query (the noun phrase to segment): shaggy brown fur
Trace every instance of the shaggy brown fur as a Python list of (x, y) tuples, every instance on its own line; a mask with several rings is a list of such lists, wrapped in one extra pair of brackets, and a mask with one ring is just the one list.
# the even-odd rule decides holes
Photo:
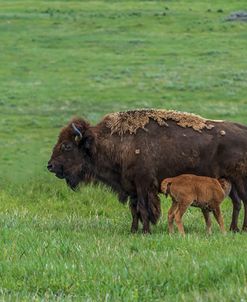
[[(177, 116), (170, 119), (158, 119), (162, 110), (150, 110), (141, 111), (137, 110), (124, 113), (116, 113), (116, 116), (126, 116), (125, 123), (122, 119), (123, 125), (119, 124), (119, 119), (111, 129), (109, 115), (94, 127), (81, 118), (74, 119), (66, 127), (62, 129), (48, 164), (49, 171), (66, 180), (67, 184), (74, 190), (80, 183), (91, 178), (104, 183), (117, 192), (122, 202), (129, 200), (133, 220), (131, 230), (136, 233), (138, 226), (140, 219), (143, 224), (143, 232), (150, 232), (150, 222), (156, 223), (160, 215), (160, 201), (158, 196), (161, 181), (165, 178), (187, 173), (202, 175), (219, 178), (224, 177), (230, 180), (234, 186), (231, 195), (234, 206), (231, 230), (237, 230), (237, 220), (241, 202), (240, 198), (244, 200), (245, 210), (245, 216), (243, 229), (247, 228), (247, 127), (237, 123), (210, 121), (200, 118), (198, 120), (199, 124), (193, 128), (189, 118), (191, 114), (181, 114), (179, 121)], [(143, 119), (135, 121), (137, 114), (145, 115)], [(161, 127), (162, 121), (168, 126)], [(199, 127), (201, 132), (193, 130)], [(137, 128), (145, 127), (145, 131)], [(79, 128), (76, 132), (74, 127)], [(186, 116), (184, 121), (182, 116)]]
[(167, 126), (168, 128), (167, 120), (172, 120), (176, 122), (178, 126), (185, 127), (190, 127), (199, 132), (203, 129), (212, 129), (214, 126), (208, 122), (211, 122), (197, 115), (189, 113), (176, 111), (172, 110), (165, 110), (143, 109), (141, 110), (130, 111), (124, 112), (119, 112), (113, 113), (106, 115), (104, 119), (107, 127), (111, 129), (111, 134), (116, 133), (122, 135), (128, 132), (131, 134), (135, 133), (140, 128), (145, 130), (145, 126), (149, 123), (150, 119), (152, 119), (157, 122), (161, 126)]
[(173, 233), (173, 225), (174, 217), (178, 228), (179, 232), (184, 235), (184, 229), (182, 221), (182, 217), (186, 210), (190, 205), (200, 207), (204, 216), (207, 228), (207, 232), (211, 234), (211, 222), (209, 212), (212, 211), (219, 225), (222, 232), (225, 232), (223, 218), (221, 214), (220, 205), (226, 196), (228, 196), (231, 190), (231, 183), (225, 179), (218, 179), (188, 174), (184, 174), (173, 178), (168, 178), (162, 181), (161, 186), (161, 191), (167, 195), (170, 195), (172, 199), (172, 205), (168, 212), (168, 223), (169, 233)]

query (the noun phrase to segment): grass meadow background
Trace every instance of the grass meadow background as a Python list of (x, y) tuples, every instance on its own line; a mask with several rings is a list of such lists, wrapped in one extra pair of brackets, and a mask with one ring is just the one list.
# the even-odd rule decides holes
[[(214, 221), (213, 236), (206, 236), (202, 215), (198, 209), (190, 209), (184, 219), (187, 235), (182, 239), (178, 234), (167, 236), (166, 214), (171, 201), (162, 197), (163, 216), (158, 225), (152, 228), (152, 236), (130, 235), (131, 216), (128, 207), (118, 203), (116, 196), (104, 187), (82, 187), (78, 193), (71, 192), (63, 182), (46, 171), (46, 165), (60, 129), (74, 115), (82, 116), (95, 124), (108, 112), (146, 107), (169, 108), (197, 113), (209, 118), (226, 119), (247, 124), (247, 22), (226, 22), (225, 18), (233, 11), (247, 9), (246, 0), (230, 1), (220, 0), (208, 1), (68, 1), (0, 0), (0, 301), (247, 301), (247, 233), (221, 235)], [(230, 200), (226, 200), (223, 209), (226, 225), (229, 230), (232, 208)]]

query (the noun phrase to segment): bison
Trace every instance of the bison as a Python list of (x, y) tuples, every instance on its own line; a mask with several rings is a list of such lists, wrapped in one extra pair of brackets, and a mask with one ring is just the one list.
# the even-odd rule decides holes
[(65, 179), (69, 187), (76, 189), (79, 183), (92, 179), (98, 182), (102, 182), (111, 187), (118, 194), (120, 201), (125, 202), (129, 199), (129, 203), (132, 215), (132, 221), (131, 232), (137, 232), (139, 219), (142, 223), (144, 233), (150, 232), (150, 222), (155, 225), (161, 213), (159, 195), (161, 181), (165, 178), (172, 177), (182, 174), (193, 174), (218, 178), (226, 178), (233, 184), (230, 196), (233, 202), (233, 208), (232, 221), (230, 229), (238, 232), (237, 222), (242, 199), (245, 207), (245, 216), (242, 230), (247, 230), (247, 127), (237, 123), (222, 121), (208, 120), (193, 114), (167, 110), (144, 109), (108, 114), (94, 127), (82, 118), (74, 118), (60, 133), (47, 167), (50, 172), (54, 173), (58, 178)]

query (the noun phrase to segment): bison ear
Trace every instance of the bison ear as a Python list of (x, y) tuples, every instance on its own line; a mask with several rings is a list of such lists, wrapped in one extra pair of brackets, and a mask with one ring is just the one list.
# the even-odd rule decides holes
[(93, 156), (96, 152), (95, 136), (93, 132), (89, 129), (85, 131), (83, 138), (81, 143), (84, 148), (86, 152), (89, 156)]

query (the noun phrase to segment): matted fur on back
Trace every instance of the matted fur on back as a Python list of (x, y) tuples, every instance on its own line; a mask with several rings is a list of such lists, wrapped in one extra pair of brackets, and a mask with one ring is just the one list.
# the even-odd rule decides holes
[(203, 129), (212, 129), (215, 125), (210, 124), (210, 120), (205, 119), (200, 116), (191, 113), (181, 112), (173, 110), (168, 110), (158, 109), (160, 110), (152, 109), (141, 109), (139, 110), (134, 110), (130, 111), (122, 112), (111, 113), (105, 116), (103, 121), (105, 122), (106, 127), (111, 129), (111, 134), (115, 133), (121, 135), (126, 133), (135, 134), (139, 128), (144, 129), (151, 119), (157, 122), (161, 126), (169, 126), (166, 122), (168, 120), (172, 120), (176, 122), (178, 126), (184, 127), (190, 127), (199, 132)]

